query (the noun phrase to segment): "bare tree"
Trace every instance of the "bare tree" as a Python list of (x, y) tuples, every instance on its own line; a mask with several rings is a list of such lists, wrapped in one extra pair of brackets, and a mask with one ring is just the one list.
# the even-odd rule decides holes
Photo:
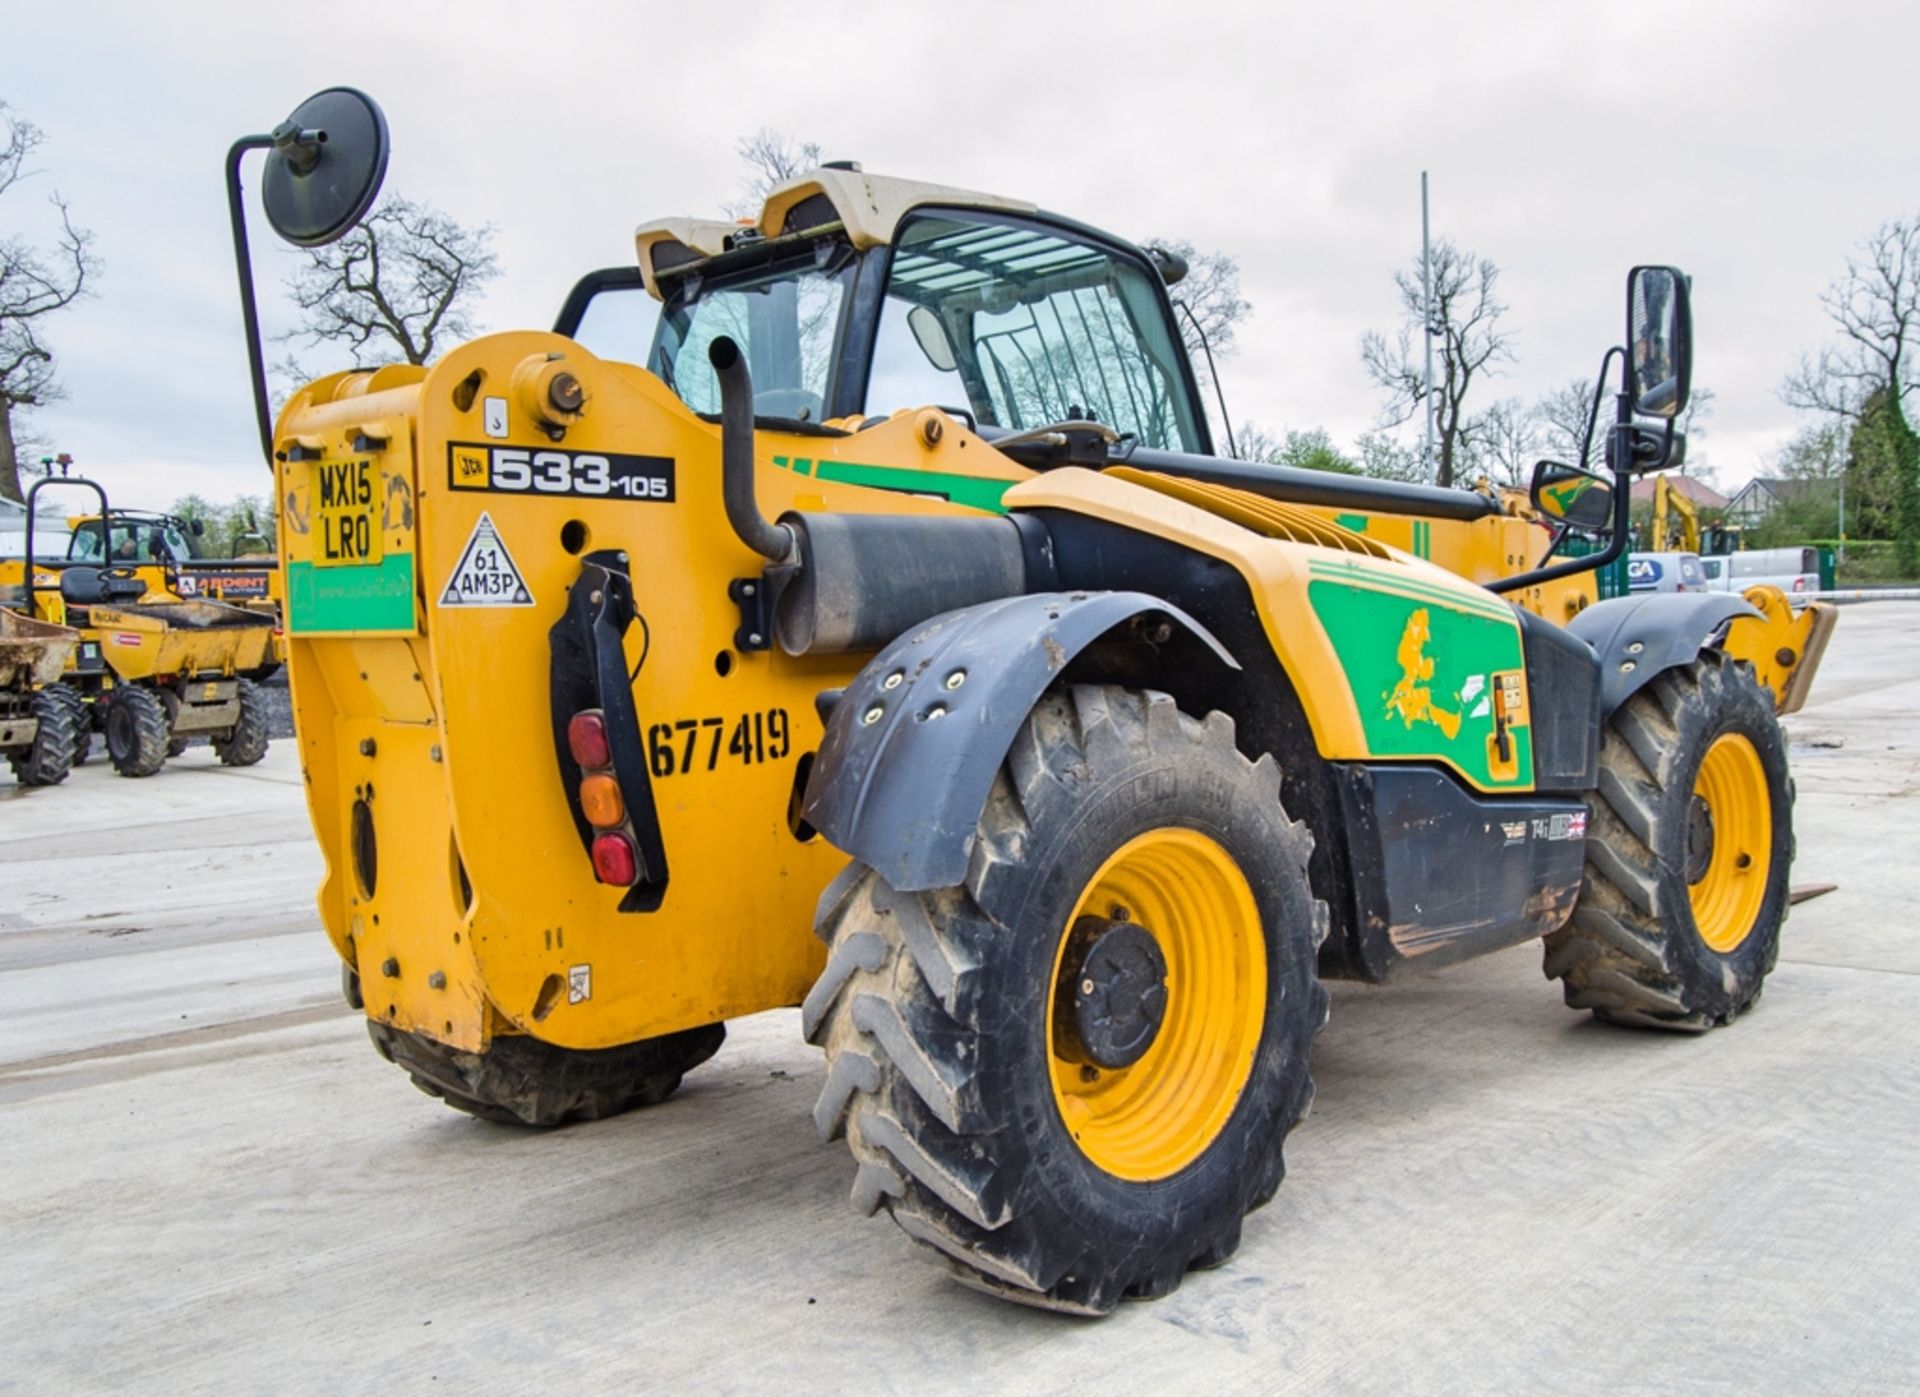
[(1915, 349), (1920, 337), (1920, 217), (1887, 221), (1847, 259), (1846, 272), (1824, 291), (1819, 301), (1839, 332), (1839, 341), (1806, 358), (1782, 386), (1781, 395), (1788, 405), (1858, 422), (1871, 402), (1876, 408), (1874, 439), (1884, 444), (1893, 485), (1893, 528), (1898, 566), (1909, 575), (1920, 568), (1920, 444), (1906, 415), (1906, 400), (1920, 381)]
[(1473, 433), (1476, 462), (1496, 483), (1518, 487), (1528, 483), (1533, 465), (1540, 453), (1541, 429), (1539, 416), (1517, 398), (1509, 397), (1493, 404), (1480, 417)]
[(1147, 239), (1141, 246), (1162, 248), (1185, 262), (1188, 270), (1180, 282), (1169, 288), (1185, 348), (1202, 387), (1212, 382), (1208, 351), (1215, 360), (1232, 354), (1235, 330), (1253, 308), (1240, 293), (1238, 259), (1225, 254), (1198, 251), (1192, 243), (1181, 239)]
[[(60, 225), (51, 247), (42, 249), (21, 235), (0, 236), (0, 497), (23, 500), (20, 452), (25, 440), (17, 424), (18, 417), (63, 396), (41, 321), (87, 294), (88, 282), (99, 274), (100, 264), (92, 249), (92, 233), (74, 225), (68, 204), (56, 191), (49, 197)], [(37, 126), (14, 114), (0, 101), (0, 196), (33, 173), (26, 164), (45, 138)]]
[[(1471, 453), (1476, 426), (1464, 407), (1477, 377), (1498, 373), (1497, 365), (1512, 359), (1511, 336), (1498, 325), (1507, 308), (1497, 297), (1498, 266), (1443, 238), (1432, 247), (1432, 322), (1426, 323), (1420, 260), (1393, 275), (1402, 306), (1402, 325), (1391, 340), (1381, 332), (1368, 332), (1362, 343), (1362, 361), (1371, 377), (1390, 394), (1382, 426), (1405, 424), (1425, 409), (1429, 393), (1433, 394), (1439, 451), (1434, 480), (1442, 486), (1453, 485), (1461, 457)], [(1425, 349), (1416, 336), (1427, 330), (1434, 336), (1438, 377), (1430, 388), (1425, 378)]]
[(795, 140), (764, 126), (751, 136), (742, 137), (736, 144), (736, 151), (746, 168), (741, 185), (741, 198), (724, 206), (728, 216), (747, 219), (756, 215), (767, 194), (774, 188), (822, 164), (825, 149), (817, 143)]
[[(450, 343), (461, 342), (474, 334), (473, 295), (499, 275), (491, 224), (469, 229), (430, 205), (390, 194), (370, 216), (338, 242), (306, 251), (307, 263), (286, 283), (289, 293), (302, 312), (302, 326), (279, 338), (313, 347), (326, 343), (347, 348), (355, 368), (398, 362), (425, 364)], [(280, 370), (305, 377), (290, 359)]]
[(1543, 454), (1564, 463), (1595, 469), (1604, 455), (1605, 432), (1596, 430), (1591, 440), (1586, 439), (1593, 409), (1594, 385), (1590, 380), (1575, 379), (1542, 395), (1532, 409), (1537, 428), (1540, 448)]

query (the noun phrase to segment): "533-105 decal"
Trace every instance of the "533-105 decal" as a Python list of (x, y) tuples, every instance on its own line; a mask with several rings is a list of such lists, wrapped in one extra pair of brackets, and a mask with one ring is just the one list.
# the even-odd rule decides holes
[(646, 732), (650, 769), (655, 779), (716, 770), (724, 760), (749, 765), (780, 760), (790, 752), (790, 719), (784, 707), (744, 714), (734, 720), (719, 716), (682, 719), (651, 724)]
[(675, 464), (672, 458), (502, 446), (450, 443), (448, 463), (450, 489), (536, 496), (610, 498), (655, 502), (674, 501)]

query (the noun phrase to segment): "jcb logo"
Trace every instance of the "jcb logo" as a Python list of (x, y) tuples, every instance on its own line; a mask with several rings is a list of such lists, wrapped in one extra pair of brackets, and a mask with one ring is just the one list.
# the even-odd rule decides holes
[(449, 445), (449, 485), (451, 489), (562, 497), (616, 498), (636, 501), (671, 502), (674, 498), (674, 461), (670, 458), (462, 444)]

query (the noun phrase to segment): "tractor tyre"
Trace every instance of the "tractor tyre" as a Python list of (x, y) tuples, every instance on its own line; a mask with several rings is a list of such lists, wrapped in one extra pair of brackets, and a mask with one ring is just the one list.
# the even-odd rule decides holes
[(711, 1057), (725, 1039), (725, 1024), (715, 1023), (607, 1049), (571, 1050), (523, 1035), (496, 1035), (485, 1053), (469, 1053), (370, 1019), (368, 1030), (379, 1055), (407, 1071), (416, 1088), (460, 1111), (494, 1122), (543, 1128), (608, 1118), (633, 1108), (661, 1103), (680, 1085), (684, 1073)]
[(58, 692), (70, 712), (73, 737), (71, 767), (76, 768), (83, 766), (91, 756), (92, 738), (92, 710), (85, 696), (79, 689), (63, 682), (48, 686), (49, 691)]
[(123, 776), (138, 778), (150, 776), (160, 770), (165, 761), (170, 737), (166, 710), (159, 696), (150, 689), (134, 685), (124, 685), (115, 689), (107, 701), (105, 725), (109, 758), (117, 773)]
[(1795, 849), (1786, 742), (1769, 697), (1745, 664), (1708, 650), (1694, 662), (1660, 674), (1613, 715), (1603, 735), (1598, 789), (1590, 794), (1584, 883), (1569, 924), (1546, 938), (1545, 975), (1562, 980), (1566, 1003), (1610, 1022), (1691, 1031), (1727, 1024), (1755, 1002), (1777, 958), (1780, 934), (1789, 906), (1789, 872)]
[(1157, 1297), (1176, 1289), (1187, 1271), (1221, 1264), (1238, 1248), (1244, 1215), (1270, 1199), (1283, 1177), (1282, 1143), (1311, 1103), (1308, 1051), (1328, 1012), (1315, 964), (1328, 916), (1307, 881), (1311, 834), (1284, 813), (1274, 758), (1245, 759), (1225, 713), (1195, 720), (1163, 694), (1077, 686), (1043, 696), (1017, 736), (981, 815), (965, 882), (932, 892), (898, 892), (872, 868), (853, 862), (822, 895), (816, 927), (830, 949), (826, 968), (802, 1007), (804, 1034), (827, 1052), (828, 1074), (814, 1117), (827, 1139), (845, 1135), (857, 1165), (852, 1200), (867, 1215), (884, 1207), (907, 1234), (942, 1255), (963, 1282), (1024, 1304), (1083, 1314), (1105, 1314), (1124, 1296)]
[(71, 767), (74, 742), (71, 709), (57, 690), (59, 686), (51, 686), (35, 693), (30, 705), (30, 713), (38, 721), (34, 739), (25, 749), (9, 752), (8, 756), (15, 778), (21, 785), (38, 787), (58, 784), (66, 778)]
[(250, 680), (242, 679), (237, 682), (239, 716), (234, 726), (225, 733), (212, 737), (211, 742), (220, 764), (231, 767), (252, 766), (264, 758), (269, 746), (267, 707), (256, 686)]

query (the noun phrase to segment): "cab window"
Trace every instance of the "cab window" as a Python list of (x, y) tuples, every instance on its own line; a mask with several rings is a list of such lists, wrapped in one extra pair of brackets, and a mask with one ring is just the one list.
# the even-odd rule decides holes
[(1070, 419), (1092, 418), (1147, 447), (1197, 452), (1200, 440), (1181, 367), (1181, 354), (1149, 269), (1062, 229), (955, 212), (913, 216), (902, 223), (896, 239), (867, 392), (867, 410), (876, 413), (924, 405), (965, 406), (984, 424), (1020, 431)]

